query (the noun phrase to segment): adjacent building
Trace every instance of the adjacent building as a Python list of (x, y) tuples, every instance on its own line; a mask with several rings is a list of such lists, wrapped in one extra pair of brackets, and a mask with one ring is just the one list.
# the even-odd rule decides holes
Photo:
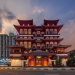
[(5, 34), (0, 34), (0, 59), (3, 58), (9, 58), (9, 55), (11, 50), (8, 49), (7, 46), (11, 45), (9, 46), (15, 45), (15, 40), (14, 42), (15, 35), (13, 33), (9, 33), (9, 35)]
[(12, 53), (10, 55), (11, 62), (11, 66), (26, 66), (24, 65), (31, 66), (52, 66), (56, 65), (56, 59), (59, 58), (57, 59), (61, 58), (62, 60), (62, 64), (64, 64), (65, 66), (66, 62), (66, 57), (68, 56), (66, 52), (65, 53), (65, 49), (71, 46), (72, 45), (61, 45), (60, 43), (63, 39), (64, 38), (60, 38), (60, 36), (59, 32), (63, 26), (64, 25), (58, 25), (59, 20), (44, 20), (44, 24), (40, 26), (37, 26), (33, 24), (33, 20), (18, 20), (18, 21), (20, 25), (14, 25), (14, 26), (18, 32), (19, 34), (17, 35), (15, 39), (16, 43), (16, 45), (14, 46), (8, 46), (8, 48), (12, 49)]

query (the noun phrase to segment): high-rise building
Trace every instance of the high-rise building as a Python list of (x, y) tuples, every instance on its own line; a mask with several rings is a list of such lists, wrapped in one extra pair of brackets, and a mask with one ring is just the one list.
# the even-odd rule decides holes
[(68, 56), (66, 52), (65, 53), (65, 49), (71, 46), (72, 45), (61, 45), (60, 43), (63, 39), (64, 38), (60, 38), (60, 36), (59, 32), (63, 26), (64, 25), (57, 25), (59, 20), (44, 20), (44, 24), (41, 26), (37, 26), (33, 24), (33, 20), (18, 20), (18, 21), (20, 25), (14, 25), (14, 26), (18, 32), (19, 33), (15, 39), (16, 43), (16, 45), (14, 46), (8, 46), (8, 48), (12, 49), (12, 53), (10, 54), (11, 62), (11, 66), (25, 66), (23, 65), (32, 66), (54, 66), (56, 63), (56, 58), (60, 59), (58, 58), (60, 57), (61, 59), (63, 64), (66, 64), (66, 57)]
[[(9, 46), (13, 46), (17, 44), (16, 43), (14, 39), (14, 38), (17, 36), (13, 34), (15, 33), (9, 33), (9, 38), (8, 36), (9, 42)], [(13, 50), (9, 49), (9, 51), (8, 55), (9, 53), (8, 58), (9, 56), (12, 51)]]
[(0, 34), (0, 58), (7, 58), (8, 56), (8, 50), (6, 46), (10, 45), (8, 43), (8, 35), (6, 34)]
[(3, 58), (9, 58), (10, 52), (11, 50), (7, 48), (7, 46), (11, 45), (9, 46), (15, 45), (15, 40), (14, 39), (15, 37), (14, 33), (9, 33), (9, 35), (5, 34), (0, 34), (0, 59)]

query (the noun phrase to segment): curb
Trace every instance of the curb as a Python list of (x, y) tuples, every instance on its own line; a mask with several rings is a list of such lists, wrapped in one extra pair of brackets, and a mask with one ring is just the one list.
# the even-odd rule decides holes
[(50, 70), (75, 70), (75, 68), (29, 68), (17, 67), (0, 67), (0, 71), (2, 69), (8, 69), (12, 70), (10, 69), (17, 70), (47, 70), (45, 71)]

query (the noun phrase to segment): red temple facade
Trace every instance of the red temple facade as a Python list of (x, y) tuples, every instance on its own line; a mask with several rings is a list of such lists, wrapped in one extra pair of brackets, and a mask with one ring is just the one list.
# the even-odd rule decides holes
[(70, 45), (61, 45), (60, 43), (63, 39), (64, 38), (60, 38), (60, 36), (59, 32), (63, 26), (64, 25), (58, 25), (59, 20), (44, 20), (44, 24), (40, 26), (37, 26), (33, 24), (33, 20), (18, 20), (18, 21), (20, 25), (14, 25), (14, 26), (19, 34), (18, 34), (14, 40), (16, 41), (16, 45), (15, 46), (11, 46), (7, 47), (12, 49), (12, 51), (10, 55), (11, 62), (11, 66), (52, 66), (56, 65), (56, 59), (60, 57), (61, 57), (62, 61), (62, 65), (63, 63), (65, 66), (66, 62), (66, 57), (68, 56), (66, 52), (65, 51), (66, 48), (70, 47)]

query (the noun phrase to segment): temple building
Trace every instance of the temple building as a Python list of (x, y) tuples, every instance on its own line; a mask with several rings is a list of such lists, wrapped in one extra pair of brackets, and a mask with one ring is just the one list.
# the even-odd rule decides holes
[(63, 39), (64, 38), (60, 38), (60, 36), (59, 32), (63, 26), (64, 25), (58, 25), (59, 20), (45, 20), (44, 18), (44, 24), (40, 26), (37, 26), (33, 24), (33, 20), (19, 20), (18, 19), (19, 25), (14, 25), (14, 26), (18, 33), (16, 36), (16, 38), (14, 40), (16, 41), (16, 45), (12, 46), (8, 46), (8, 48), (12, 49), (12, 51), (10, 55), (11, 62), (11, 66), (52, 66), (56, 65), (56, 60), (57, 58), (61, 58), (62, 60), (62, 64), (65, 65), (66, 65), (66, 63), (67, 59), (65, 58), (69, 55), (65, 52), (65, 49), (71, 46), (72, 45), (61, 45), (60, 43)]

